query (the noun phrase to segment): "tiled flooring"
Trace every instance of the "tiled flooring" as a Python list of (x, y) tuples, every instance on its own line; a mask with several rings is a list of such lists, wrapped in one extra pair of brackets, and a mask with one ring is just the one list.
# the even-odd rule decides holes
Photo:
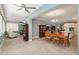
[(46, 54), (50, 54), (54, 55), (59, 54), (65, 54), (63, 55), (70, 54), (75, 54), (75, 50), (74, 47), (68, 47), (70, 48), (66, 47), (66, 48), (62, 46), (56, 45), (52, 43), (50, 43), (42, 39), (36, 39), (30, 42), (25, 42), (22, 38), (22, 36), (19, 37), (14, 39), (7, 39), (5, 40), (1, 50), (2, 50), (2, 53), (0, 54), (5, 55), (19, 55), (17, 54), (22, 55), (33, 54), (37, 55), (35, 54), (44, 54), (42, 55)]

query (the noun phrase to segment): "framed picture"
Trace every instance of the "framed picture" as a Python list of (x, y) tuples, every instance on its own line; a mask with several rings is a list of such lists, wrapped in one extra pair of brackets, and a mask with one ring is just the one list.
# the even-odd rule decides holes
[(75, 28), (71, 27), (70, 26), (69, 31), (74, 31), (74, 29)]

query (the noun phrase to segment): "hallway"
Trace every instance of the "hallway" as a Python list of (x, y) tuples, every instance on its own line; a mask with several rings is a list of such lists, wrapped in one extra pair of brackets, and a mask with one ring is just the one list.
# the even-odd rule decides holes
[(27, 42), (23, 41), (21, 35), (20, 37), (13, 39), (7, 39), (5, 40), (3, 45), (2, 48), (2, 53), (3, 55), (7, 55), (12, 54), (10, 55), (15, 55), (20, 54), (18, 55), (24, 54), (22, 55), (29, 54), (47, 54), (45, 55), (53, 54), (51, 55), (56, 54), (66, 54), (64, 55), (69, 54), (76, 54), (74, 52), (75, 50), (73, 48), (69, 47), (70, 48), (66, 47), (66, 48), (62, 46), (55, 45), (51, 43), (49, 43), (42, 39), (36, 39), (30, 42)]

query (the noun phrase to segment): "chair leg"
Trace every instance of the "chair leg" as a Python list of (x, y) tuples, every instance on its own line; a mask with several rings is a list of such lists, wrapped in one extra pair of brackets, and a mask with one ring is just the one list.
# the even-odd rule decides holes
[(65, 39), (64, 41), (64, 45), (65, 47), (69, 47), (70, 43), (68, 39)]
[(67, 45), (66, 41), (68, 40), (64, 39), (64, 47), (68, 46)]

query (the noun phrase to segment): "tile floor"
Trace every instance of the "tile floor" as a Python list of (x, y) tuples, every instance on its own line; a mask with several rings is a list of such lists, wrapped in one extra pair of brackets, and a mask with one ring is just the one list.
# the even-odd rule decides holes
[(22, 38), (22, 36), (21, 36), (19, 37), (18, 37), (14, 39), (7, 39), (5, 40), (3, 45), (1, 49), (1, 55), (32, 55), (30, 54), (37, 55), (35, 54), (44, 55), (51, 55), (49, 54), (54, 55), (71, 55), (76, 54), (75, 51), (75, 47), (72, 46), (68, 48), (67, 46), (65, 49), (65, 47), (53, 44), (54, 43), (50, 43), (42, 39), (34, 39), (33, 41), (29, 42), (25, 42)]

